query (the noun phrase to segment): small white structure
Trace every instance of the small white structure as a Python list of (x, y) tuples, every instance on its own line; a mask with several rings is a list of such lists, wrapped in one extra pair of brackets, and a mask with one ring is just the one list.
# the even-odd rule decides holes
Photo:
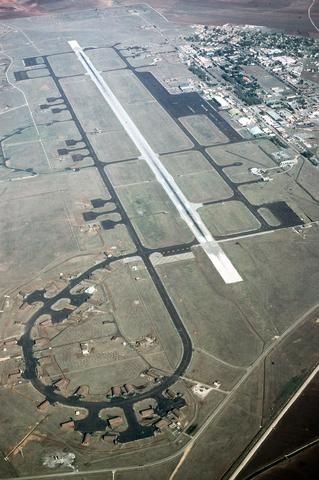
[(96, 287), (92, 285), (85, 289), (85, 293), (87, 293), (87, 294), (91, 295), (96, 291)]
[(198, 383), (192, 387), (192, 392), (197, 396), (202, 399), (203, 399), (209, 394), (212, 389), (213, 388)]
[(43, 457), (42, 462), (43, 466), (45, 466), (51, 469), (57, 468), (61, 466), (67, 467), (72, 469), (73, 471), (74, 469), (75, 454), (71, 452), (66, 452), (58, 451), (50, 454), (47, 454)]
[(253, 174), (253, 175), (261, 177), (261, 178), (264, 182), (268, 182), (273, 180), (273, 178), (269, 175), (274, 174), (282, 174), (287, 172), (293, 168), (298, 162), (298, 157), (296, 156), (295, 158), (288, 160), (281, 161), (281, 163), (277, 166), (272, 167), (268, 168), (261, 168), (253, 167), (248, 170)]
[(81, 350), (83, 355), (89, 355), (90, 351), (89, 352), (89, 347), (88, 343), (82, 343), (80, 344)]

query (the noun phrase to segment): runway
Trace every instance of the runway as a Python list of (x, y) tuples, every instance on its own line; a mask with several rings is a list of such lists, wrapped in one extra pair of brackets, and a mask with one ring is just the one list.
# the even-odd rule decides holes
[(186, 223), (218, 272), (226, 284), (236, 283), (242, 281), (242, 278), (225, 253), (213, 237), (202, 220), (196, 209), (196, 205), (189, 202), (172, 177), (163, 165), (159, 157), (153, 150), (114, 94), (98, 71), (75, 39), (68, 42), (70, 46), (107, 103), (110, 107), (141, 154), (140, 158), (146, 161), (150, 168), (178, 211), (180, 216)]

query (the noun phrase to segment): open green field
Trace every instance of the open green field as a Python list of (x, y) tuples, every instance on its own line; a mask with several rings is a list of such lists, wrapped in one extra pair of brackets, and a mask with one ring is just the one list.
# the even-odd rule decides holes
[(137, 106), (133, 104), (126, 105), (126, 110), (138, 128), (156, 153), (162, 154), (191, 148), (192, 144), (189, 139), (170, 116), (156, 101), (148, 103), (140, 104)]
[(201, 153), (193, 150), (183, 152), (175, 153), (161, 156), (161, 161), (168, 171), (176, 178), (181, 175), (186, 175), (194, 173), (211, 171), (213, 169), (209, 163)]
[[(234, 241), (223, 242), (223, 248), (245, 281), (228, 287), (224, 285), (198, 247), (195, 259), (178, 262), (161, 264), (156, 267), (191, 335), (195, 346), (219, 359), (235, 366), (247, 366), (259, 356), (265, 345), (270, 343), (276, 335), (280, 335), (312, 305), (316, 302), (316, 288), (318, 272), (314, 257), (310, 254), (316, 246), (318, 227), (314, 226), (307, 230), (307, 242), (300, 242), (300, 235), (292, 229), (279, 231), (266, 235), (244, 238)], [(285, 287), (287, 277), (291, 280), (289, 291)], [(291, 251), (294, 251), (295, 262), (289, 261)], [(308, 288), (303, 289), (306, 277)], [(183, 297), (183, 302), (178, 301)]]
[(47, 171), (50, 167), (40, 142), (32, 142), (28, 143), (24, 143), (12, 144), (3, 149), (7, 160), (7, 166), (11, 168), (24, 170), (27, 169), (31, 169), (36, 172)]
[(126, 68), (126, 65), (116, 52), (111, 48), (107, 48), (99, 47), (101, 48), (89, 49), (86, 52), (86, 53), (96, 68), (101, 71), (114, 70), (119, 69)]
[(55, 73), (57, 77), (64, 77), (76, 75), (85, 75), (85, 69), (79, 61), (75, 54), (73, 53), (66, 53), (49, 57), (49, 62)]
[(213, 236), (224, 236), (243, 233), (256, 230), (260, 227), (260, 223), (243, 203), (236, 201), (229, 201), (216, 204), (206, 205), (199, 209), (198, 212), (205, 223), (211, 232)]
[(305, 375), (308, 374), (319, 361), (319, 355), (317, 350), (313, 348), (313, 339), (317, 337), (319, 328), (318, 323), (319, 310), (318, 308), (305, 317), (304, 323), (282, 342), (274, 352), (268, 356), (265, 365), (265, 375), (266, 383), (263, 418), (266, 423), (283, 404), (287, 401), (293, 393), (303, 382)]
[[(313, 341), (318, 327), (318, 301), (316, 291), (318, 279), (318, 257), (318, 227), (314, 226), (308, 231), (307, 240), (300, 241), (300, 236), (292, 230), (284, 230), (268, 235), (252, 238), (244, 238), (238, 241), (224, 243), (223, 247), (245, 279), (242, 292), (235, 288), (225, 293), (224, 301), (229, 301), (231, 296), (233, 302), (240, 295), (240, 308), (250, 319), (255, 328), (272, 348), (263, 358), (257, 357), (251, 372), (246, 374), (246, 380), (234, 386), (233, 382), (240, 381), (240, 369), (235, 370), (224, 364), (219, 372), (222, 388), (233, 388), (232, 393), (228, 394), (223, 412), (211, 421), (204, 432), (197, 440), (194, 447), (175, 478), (193, 478), (195, 465), (197, 474), (199, 469), (200, 478), (219, 480), (241, 453), (243, 448), (251, 442), (262, 426), (266, 425), (304, 380), (306, 376), (318, 362), (318, 353)], [(202, 381), (209, 380), (210, 362), (215, 373), (213, 360), (205, 360), (201, 351), (196, 349), (188, 373), (193, 378), (202, 373)], [(289, 261), (289, 253), (294, 250), (294, 262)], [(286, 278), (290, 278), (290, 287), (286, 288)], [(198, 330), (192, 332), (193, 338), (198, 337)], [(223, 386), (223, 368), (225, 373), (226, 382)], [(238, 372), (238, 376), (228, 376), (232, 373)], [(238, 344), (243, 341), (238, 334)], [(270, 339), (271, 328), (274, 334)], [(308, 288), (303, 289), (306, 281)], [(207, 452), (210, 444), (209, 459)], [(201, 366), (205, 367), (201, 373)], [(198, 351), (201, 355), (198, 359)]]
[[(187, 260), (177, 263), (168, 263), (159, 265), (157, 269), (177, 308), (192, 338), (194, 349), (198, 348), (202, 351), (212, 355), (217, 359), (238, 367), (248, 366), (256, 359), (263, 349), (263, 342), (255, 331), (243, 308), (239, 308), (239, 303), (235, 295), (236, 291), (241, 289), (241, 284), (236, 284), (231, 287), (233, 297), (229, 298), (230, 289), (227, 287), (228, 292), (225, 291), (225, 287), (219, 279), (217, 274), (204, 256), (203, 260)], [(223, 296), (227, 294), (227, 303)]]
[(175, 208), (167, 195), (161, 186), (157, 181), (153, 180), (154, 181), (148, 181), (119, 186), (116, 189), (129, 217), (134, 218), (137, 216), (145, 216), (157, 214), (167, 214), (174, 213)]
[[(199, 383), (203, 383), (213, 387), (214, 382), (217, 381), (221, 383), (220, 388), (224, 391), (230, 391), (239, 380), (245, 372), (245, 368), (236, 366), (221, 362), (219, 359), (210, 354), (203, 351), (199, 348), (195, 348), (193, 353), (191, 362), (186, 373), (186, 377), (198, 382)], [(204, 405), (205, 401), (203, 401)]]
[(198, 202), (198, 203), (214, 201), (219, 201), (227, 199), (233, 196), (233, 191), (215, 170), (212, 167), (211, 170), (187, 175), (180, 175), (176, 180), (176, 182), (188, 199), (192, 202)]
[(5, 122), (2, 122), (1, 128), (0, 139), (1, 142), (5, 141), (6, 144), (13, 144), (33, 140), (36, 135), (36, 132), (29, 111), (27, 107), (22, 107), (18, 109), (10, 111), (5, 114)]
[(2, 274), (0, 282), (0, 290), (6, 289), (17, 282), (25, 280), (46, 266), (50, 262), (58, 259), (60, 255), (75, 253), (78, 249), (72, 226), (70, 225), (63, 197), (49, 177), (36, 177), (24, 182), (12, 182), (8, 190), (3, 183), (1, 189), (2, 193), (0, 203), (2, 213), (0, 235), (1, 250), (0, 255), (0, 262), (2, 266)]
[[(24, 80), (20, 85), (20, 87), (26, 95), (30, 109), (32, 110), (33, 117), (36, 123), (40, 125), (43, 124), (47, 124), (58, 121), (60, 122), (72, 120), (69, 112), (66, 108), (61, 98), (60, 93), (52, 77), (42, 77), (28, 80)], [(48, 102), (48, 99), (52, 99), (56, 99), (55, 102)], [(50, 108), (41, 108), (42, 104)], [(53, 111), (56, 107), (57, 111)]]
[(274, 88), (288, 91), (292, 89), (290, 89), (281, 81), (266, 71), (265, 69), (258, 65), (245, 65), (241, 67), (247, 74), (256, 78), (260, 86), (267, 91), (271, 93), (274, 93)]
[(227, 471), (230, 465), (230, 461), (235, 460), (240, 454), (244, 446), (250, 442), (254, 435), (258, 433), (261, 421), (263, 400), (263, 368), (261, 367), (255, 370), (242, 385), (238, 389), (232, 397), (224, 409), (222, 414), (213, 419), (197, 441), (176, 475), (177, 480), (185, 479), (189, 480), (193, 479), (195, 474), (200, 478), (204, 480), (219, 480)]
[[(18, 141), (19, 135), (8, 138), (2, 145), (8, 167), (12, 168), (25, 170), (32, 168), (35, 173), (46, 173), (52, 170), (62, 170), (68, 168), (77, 168), (86, 167), (93, 164), (93, 159), (89, 156), (89, 152), (85, 147), (78, 130), (73, 122), (57, 122), (49, 125), (43, 124), (39, 128), (42, 140), (42, 145), (31, 126), (30, 135), (30, 140), (27, 136), (22, 141)], [(75, 145), (70, 147), (67, 146), (67, 141), (76, 141)], [(74, 155), (80, 155), (76, 161), (71, 157)], [(63, 154), (58, 153), (63, 150)]]
[(104, 100), (97, 88), (94, 84), (91, 79), (85, 76), (73, 77), (62, 79), (61, 82), (62, 86), (84, 130), (89, 133), (101, 131), (104, 132), (117, 131), (122, 130), (122, 126), (108, 105)]
[(42, 66), (42, 68), (31, 70), (29, 70), (28, 74), (28, 78), (30, 79), (34, 79), (46, 77), (50, 77), (50, 72), (47, 67), (43, 68)]
[[(73, 121), (66, 122), (56, 122), (49, 125), (45, 124), (39, 126), (39, 131), (43, 141), (43, 145), (50, 162), (50, 168), (54, 170), (61, 170), (67, 168), (80, 168), (93, 165), (93, 159), (89, 154), (89, 152), (77, 127)], [(74, 145), (68, 146), (67, 143), (71, 141), (71, 143), (75, 142)], [(75, 159), (71, 158), (76, 155)]]
[(274, 177), (273, 182), (259, 182), (240, 186), (239, 189), (244, 196), (252, 205), (261, 206), (271, 203), (281, 201), (286, 202), (291, 209), (303, 220), (317, 220), (319, 217), (318, 206), (317, 201), (312, 198), (303, 188), (296, 183), (294, 177), (289, 173), (285, 173)]
[[(155, 102), (154, 98), (138, 79), (133, 72), (127, 69), (123, 69), (125, 70), (120, 70), (111, 72), (103, 73), (103, 77), (105, 81), (115, 95), (123, 106), (127, 104), (136, 104), (150, 102)], [(140, 108), (137, 105), (136, 108)]]
[(191, 242), (193, 237), (185, 222), (180, 217), (177, 211), (171, 201), (157, 181), (148, 181), (143, 183), (134, 183), (130, 185), (117, 187), (116, 190), (123, 205), (138, 233), (142, 242), (146, 247), (153, 248)]
[(106, 171), (112, 183), (115, 187), (126, 186), (138, 183), (142, 183), (152, 181), (154, 181), (154, 174), (153, 174), (145, 160), (140, 159), (127, 162), (123, 162), (110, 165), (105, 168)]
[(140, 154), (133, 142), (124, 130), (125, 129), (121, 129), (116, 131), (93, 133), (88, 135), (90, 141), (98, 158), (101, 162), (108, 163), (118, 162), (129, 159), (138, 157)]
[(305, 159), (299, 159), (298, 168), (295, 173), (295, 177), (298, 181), (301, 187), (302, 187), (311, 195), (313, 199), (319, 201), (318, 177), (318, 169), (308, 161)]
[[(32, 394), (33, 389), (28, 386), (18, 386), (12, 390), (1, 388), (0, 391), (0, 397), (3, 414), (0, 418), (1, 426), (1, 430), (7, 432), (6, 436), (2, 437), (0, 441), (0, 447), (2, 452), (8, 454), (25, 435), (26, 435), (30, 428), (29, 422), (32, 421), (34, 426), (36, 422), (41, 420), (43, 414), (36, 409), (36, 402), (41, 400), (43, 398), (39, 393), (34, 397), (25, 398), (24, 395), (20, 395), (19, 393)], [(12, 418), (14, 418), (15, 424), (15, 429), (9, 427), (12, 423)]]
[(172, 460), (156, 465), (150, 467), (138, 468), (132, 471), (117, 471), (115, 475), (115, 480), (131, 480), (133, 475), (134, 480), (156, 480), (159, 478), (168, 478), (173, 472), (181, 457), (178, 456)]
[[(318, 279), (317, 258), (314, 254), (317, 250), (318, 226), (314, 225), (307, 230), (307, 236), (305, 240), (300, 241), (300, 235), (293, 229), (280, 230), (266, 235), (245, 238), (238, 241), (223, 243), (223, 248), (233, 261), (246, 281), (241, 285), (245, 294), (241, 301), (252, 306), (252, 301), (258, 305), (258, 313), (250, 313), (249, 317), (255, 328), (265, 339), (271, 332), (279, 334), (283, 332), (310, 307), (317, 302), (315, 285)], [(294, 251), (294, 262), (288, 260)], [(289, 289), (284, 288), (289, 277)], [(307, 282), (307, 290), (303, 287)], [(267, 330), (261, 325), (268, 326)]]
[(179, 119), (184, 126), (193, 136), (197, 140), (199, 144), (205, 146), (218, 144), (223, 143), (227, 143), (228, 139), (214, 124), (206, 115), (190, 115), (192, 116), (182, 117)]
[(206, 150), (211, 157), (218, 165), (225, 166), (224, 171), (231, 181), (238, 183), (256, 180), (257, 178), (248, 170), (254, 167), (257, 168), (268, 168), (276, 166), (276, 164), (270, 155), (279, 150), (276, 146), (268, 140), (260, 140), (256, 141), (248, 141), (230, 144), (224, 147), (212, 147)]
[(236, 162), (241, 162), (245, 167), (249, 168), (254, 166), (257, 167), (271, 167), (275, 165), (274, 161), (269, 157), (271, 153), (277, 152), (280, 149), (268, 140), (263, 139), (259, 140), (253, 140), (229, 144), (229, 145), (222, 147), (217, 146), (206, 149), (209, 154), (218, 165), (225, 166), (230, 166)]
[(198, 203), (222, 200), (229, 198), (233, 195), (233, 191), (199, 151), (191, 151), (182, 152), (161, 156), (161, 161), (166, 168), (173, 176), (177, 184), (186, 196), (191, 202)]
[[(150, 354), (160, 351), (164, 353), (166, 358), (165, 363), (168, 368), (172, 368), (176, 367), (180, 359), (182, 351), (182, 346), (180, 338), (159, 296), (143, 263), (140, 259), (137, 258), (127, 263), (117, 263), (110, 275), (107, 276), (105, 282), (106, 290), (110, 296), (110, 300), (113, 306), (114, 315), (120, 332), (129, 343), (134, 343), (145, 336), (150, 335), (154, 336), (157, 340), (158, 344), (143, 352), (143, 354)], [(126, 295), (118, 296), (118, 290), (124, 291)]]
[(159, 213), (137, 216), (131, 219), (144, 246), (154, 249), (163, 247), (192, 242), (194, 237), (180, 216), (176, 214), (168, 214), (165, 212), (157, 212)]

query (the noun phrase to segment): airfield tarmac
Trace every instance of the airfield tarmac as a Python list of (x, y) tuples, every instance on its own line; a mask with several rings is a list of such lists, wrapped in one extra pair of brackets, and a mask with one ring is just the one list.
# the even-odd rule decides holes
[[(170, 25), (147, 6), (135, 9), (119, 8), (58, 16), (18, 20), (3, 28), (4, 62), (2, 74), (6, 84), (0, 96), (3, 163), (1, 167), (2, 211), (1, 247), (2, 339), (18, 338), (20, 343), (2, 353), (1, 394), (5, 411), (13, 418), (9, 437), (2, 438), (1, 449), (10, 460), (0, 462), (0, 476), (7, 478), (23, 474), (39, 476), (50, 473), (42, 462), (43, 454), (51, 454), (63, 443), (76, 455), (76, 465), (89, 479), (113, 472), (113, 478), (128, 478), (133, 467), (135, 479), (174, 473), (174, 478), (222, 479), (245, 448), (285, 402), (318, 360), (315, 346), (318, 270), (318, 201), (314, 180), (319, 172), (305, 160), (297, 168), (266, 184), (249, 175), (248, 167), (275, 164), (273, 154), (279, 149), (267, 139), (246, 140), (197, 94), (170, 95), (153, 75), (143, 51), (138, 54), (130, 46), (141, 46), (154, 55), (165, 55), (174, 48), (182, 27)], [(199, 205), (198, 214), (244, 280), (238, 283), (225, 284), (139, 151), (67, 43), (75, 38), (79, 43), (189, 202)], [(154, 403), (157, 420), (174, 408), (182, 409), (184, 417), (181, 429), (155, 435), (153, 423), (140, 423), (135, 405), (145, 401)], [(112, 434), (106, 423), (116, 412), (125, 419), (123, 428), (115, 429), (118, 445), (101, 442), (101, 434)], [(58, 425), (74, 415), (77, 409), (82, 412), (74, 431), (63, 432)], [(134, 394), (109, 397), (112, 387), (134, 384)], [(205, 399), (195, 395), (193, 387), (200, 384), (209, 390)], [(93, 433), (90, 447), (81, 446), (81, 434)], [(86, 358), (81, 352), (80, 344), (87, 341), (93, 348)], [(16, 368), (22, 371), (21, 383), (9, 379)], [(51, 402), (44, 414), (36, 406), (46, 398)], [(140, 347), (146, 337), (156, 338), (151, 347)], [(83, 397), (73, 395), (79, 385), (85, 387)], [(144, 66), (133, 67), (136, 57), (144, 58)], [(61, 391), (54, 386), (62, 377), (65, 384)], [(175, 398), (167, 398), (166, 388), (172, 388)], [(149, 371), (159, 379), (152, 381), (144, 372)], [(0, 419), (3, 429), (8, 422), (5, 414)], [(142, 447), (144, 469), (139, 468)]]

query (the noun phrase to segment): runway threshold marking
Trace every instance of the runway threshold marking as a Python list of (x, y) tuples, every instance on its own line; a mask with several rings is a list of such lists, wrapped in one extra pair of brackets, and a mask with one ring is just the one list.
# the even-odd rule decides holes
[(223, 279), (226, 284), (241, 282), (242, 278), (223, 250), (215, 240), (197, 212), (196, 208), (187, 199), (176, 183), (174, 179), (163, 165), (158, 155), (153, 150), (103, 78), (76, 40), (72, 40), (68, 42), (70, 46), (107, 103), (141, 154), (140, 158), (144, 159), (171, 200), (182, 218), (186, 223), (213, 264)]

